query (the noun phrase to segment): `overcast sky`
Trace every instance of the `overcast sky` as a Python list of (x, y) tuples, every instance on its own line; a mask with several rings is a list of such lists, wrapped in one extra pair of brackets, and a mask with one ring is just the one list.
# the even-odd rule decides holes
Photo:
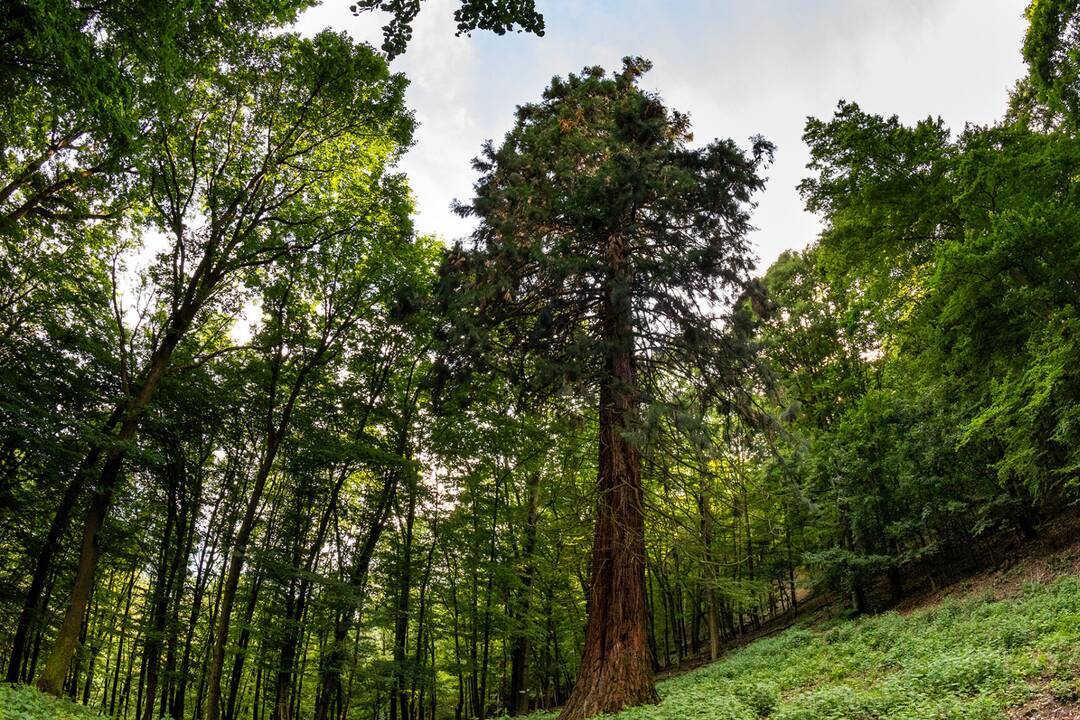
[[(806, 116), (828, 117), (840, 99), (850, 100), (875, 113), (896, 114), (909, 123), (933, 114), (958, 131), (967, 122), (990, 124), (1004, 114), (1008, 91), (1023, 71), (1020, 55), (1026, 0), (572, 0), (536, 0), (546, 20), (546, 36), (475, 34), (470, 38), (454, 36), (453, 0), (425, 0), (408, 52), (391, 65), (412, 80), (407, 99), (420, 124), (415, 143), (401, 165), (411, 180), (418, 204), (417, 230), (450, 239), (468, 234), (472, 225), (449, 212), (452, 199), (469, 199), (475, 175), (469, 164), (486, 138), (501, 139), (511, 125), (515, 106), (538, 99), (552, 77), (597, 64), (614, 70), (626, 54), (652, 59), (654, 67), (641, 84), (660, 93), (669, 106), (690, 113), (697, 141), (729, 136), (748, 148), (750, 136), (760, 133), (777, 145), (776, 161), (767, 172), (769, 182), (754, 214), (755, 236), (762, 270), (785, 249), (802, 247), (817, 236), (819, 221), (804, 211), (795, 187), (804, 176), (808, 154), (800, 138)], [(298, 26), (305, 34), (332, 27), (379, 46), (384, 15), (367, 13), (355, 18), (348, 9), (351, 0), (328, 0), (302, 17)]]

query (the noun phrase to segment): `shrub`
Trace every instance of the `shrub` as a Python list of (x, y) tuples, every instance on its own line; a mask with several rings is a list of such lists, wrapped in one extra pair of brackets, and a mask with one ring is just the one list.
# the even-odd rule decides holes
[(42, 693), (30, 686), (0, 684), (0, 720), (102, 720), (98, 714), (85, 706), (75, 703), (65, 698), (56, 698)]

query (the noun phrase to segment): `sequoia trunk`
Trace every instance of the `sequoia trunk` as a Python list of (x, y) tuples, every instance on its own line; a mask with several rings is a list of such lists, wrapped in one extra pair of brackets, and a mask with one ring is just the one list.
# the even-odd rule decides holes
[(634, 363), (630, 272), (625, 268), (624, 246), (619, 237), (609, 240), (609, 256), (612, 272), (601, 314), (601, 330), (606, 347), (605, 376), (601, 384), (599, 415), (599, 496), (594, 538), (585, 644), (577, 681), (559, 720), (575, 720), (618, 711), (628, 706), (658, 702), (647, 647), (645, 578), (644, 514), (639, 451), (628, 436), (637, 411), (638, 402)]

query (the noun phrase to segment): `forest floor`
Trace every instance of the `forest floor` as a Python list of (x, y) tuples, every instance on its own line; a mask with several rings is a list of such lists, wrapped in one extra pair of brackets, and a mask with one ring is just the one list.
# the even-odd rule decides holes
[[(614, 716), (614, 720), (894, 720), (943, 718), (1030, 720), (1080, 720), (1080, 531), (1080, 524), (1070, 520), (1048, 529), (1038, 541), (1023, 545), (993, 569), (963, 576), (947, 585), (930, 583), (888, 612), (850, 620), (821, 602), (796, 618), (778, 618), (716, 661), (678, 674), (662, 675), (658, 687), (663, 701), (659, 705), (634, 708)], [(547, 720), (555, 714), (535, 713), (530, 720)]]
[[(971, 720), (1080, 720), (1080, 520), (1049, 527), (1037, 541), (1020, 546), (995, 568), (951, 579), (950, 584), (929, 583), (887, 613), (849, 619), (823, 597), (808, 600), (798, 617), (780, 616), (726, 650), (716, 663), (691, 658), (680, 670), (659, 676), (660, 705), (630, 708), (610, 720), (918, 720), (963, 718)], [(0, 686), (0, 718), (88, 720), (94, 713), (69, 701), (49, 698), (28, 687)], [(536, 712), (527, 720), (554, 720), (556, 712)]]

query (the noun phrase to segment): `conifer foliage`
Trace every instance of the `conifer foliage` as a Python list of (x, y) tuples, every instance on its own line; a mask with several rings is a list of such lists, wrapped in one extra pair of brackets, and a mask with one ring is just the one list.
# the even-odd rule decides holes
[(759, 137), (748, 155), (730, 140), (692, 149), (689, 117), (665, 107), (658, 96), (640, 88), (639, 80), (652, 66), (642, 58), (625, 58), (622, 69), (610, 76), (598, 67), (553, 82), (539, 103), (519, 107), (516, 124), (499, 148), (488, 145), (475, 165), (483, 174), (476, 187), (476, 198), (460, 212), (482, 220), (471, 247), (457, 260), (467, 271), (466, 292), (455, 295), (479, 307), (478, 322), (494, 329), (486, 341), (533, 357), (540, 389), (549, 384), (598, 405), (598, 500), (589, 589), (589, 616), (579, 678), (561, 716), (568, 720), (618, 710), (625, 706), (656, 701), (646, 641), (644, 514), (641, 469), (644, 405), (668, 400), (669, 388), (683, 381), (707, 395), (737, 384), (733, 349), (721, 312), (744, 286), (752, 265), (748, 241), (750, 198), (764, 186), (758, 170), (773, 148)]

